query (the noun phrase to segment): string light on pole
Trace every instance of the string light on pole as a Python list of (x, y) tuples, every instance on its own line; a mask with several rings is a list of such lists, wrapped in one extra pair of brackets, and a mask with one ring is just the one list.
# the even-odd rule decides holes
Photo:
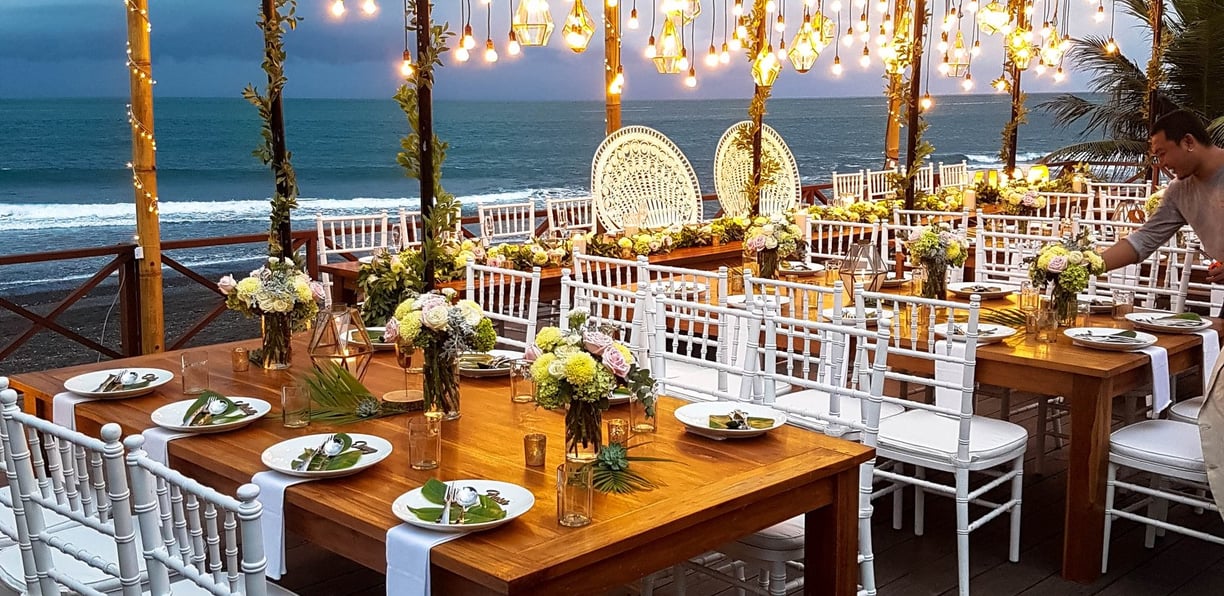
[[(157, 149), (156, 141), (152, 128), (140, 119), (129, 102), (125, 107), (129, 125), (135, 136), (147, 142), (150, 151), (155, 154)], [(133, 79), (148, 87), (151, 95), (151, 89), (156, 83), (152, 76), (151, 67), (139, 64), (133, 59), (133, 51), (130, 41), (126, 44), (125, 52), (126, 56), (125, 64)], [(132, 174), (132, 185), (136, 192), (142, 194), (147, 202), (146, 209), (148, 213), (156, 214), (159, 210), (159, 199), (147, 189), (138, 171), (134, 162), (127, 162), (126, 166)], [(139, 8), (132, 0), (125, 0), (125, 6), (130, 13), (137, 14), (143, 22), (146, 33), (151, 33), (151, 25), (147, 11)]]
[(409, 0), (403, 0), (404, 48), (402, 56), (402, 61), (400, 65), (400, 74), (406, 79), (410, 79), (414, 77), (415, 73), (415, 67), (413, 63), (409, 36), (410, 26)]

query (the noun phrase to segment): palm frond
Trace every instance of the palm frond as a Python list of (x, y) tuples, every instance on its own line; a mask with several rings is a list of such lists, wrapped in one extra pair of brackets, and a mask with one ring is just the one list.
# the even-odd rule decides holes
[(1141, 162), (1147, 154), (1147, 140), (1129, 139), (1106, 139), (1104, 140), (1085, 141), (1060, 148), (1047, 155), (1044, 159), (1048, 161), (1076, 161), (1107, 162), (1126, 161)]

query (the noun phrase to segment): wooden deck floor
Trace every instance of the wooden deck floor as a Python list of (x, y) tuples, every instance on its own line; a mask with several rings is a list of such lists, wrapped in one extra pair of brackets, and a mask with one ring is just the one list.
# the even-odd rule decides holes
[[(1144, 530), (1140, 525), (1119, 519), (1114, 525), (1109, 572), (1090, 586), (1069, 582), (1058, 576), (1061, 559), (1066, 457), (1065, 450), (1052, 451), (1046, 458), (1046, 475), (1031, 474), (1035, 442), (1030, 444), (1024, 487), (1020, 563), (1007, 562), (1007, 518), (997, 519), (971, 534), (971, 589), (974, 594), (993, 596), (1051, 596), (1097, 594), (1113, 596), (1183, 596), (1224, 594), (1224, 547), (1170, 533), (1157, 539), (1154, 549), (1143, 548)], [(954, 507), (951, 499), (932, 497), (927, 499), (925, 536), (915, 537), (912, 530), (912, 500), (908, 492), (904, 530), (892, 530), (890, 502), (877, 502), (873, 523), (879, 594), (922, 595), (957, 594)], [(386, 593), (382, 576), (331, 555), (306, 542), (292, 543), (288, 553), (290, 569), (310, 571), (288, 575), (281, 584), (305, 596), (380, 595)], [(1197, 515), (1182, 505), (1170, 509), (1170, 521), (1224, 535), (1224, 520), (1212, 513)], [(686, 578), (688, 595), (735, 594), (726, 584), (691, 573)], [(669, 595), (678, 593), (669, 580), (656, 585), (655, 593)], [(1033, 429), (1036, 415), (1031, 410), (1015, 420)], [(636, 583), (612, 592), (616, 594), (637, 594), (641, 591)], [(997, 407), (997, 399), (982, 402), (983, 414)]]

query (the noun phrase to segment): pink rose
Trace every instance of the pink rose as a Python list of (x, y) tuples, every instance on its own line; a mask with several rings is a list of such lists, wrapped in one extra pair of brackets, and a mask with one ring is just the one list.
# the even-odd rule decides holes
[(387, 343), (395, 342), (399, 338), (398, 322), (394, 317), (390, 317), (385, 323), (383, 335), (383, 341)]
[(237, 287), (237, 281), (230, 275), (226, 275), (220, 279), (217, 285), (222, 294), (228, 295)]
[(597, 356), (605, 353), (614, 342), (613, 338), (601, 332), (595, 331), (583, 332), (583, 340), (585, 348), (591, 353)]
[(630, 368), (629, 364), (619, 350), (615, 349), (606, 349), (603, 353), (602, 358), (602, 362), (612, 373), (618, 377), (623, 378), (628, 374)]
[(1051, 258), (1047, 267), (1047, 272), (1057, 274), (1064, 271), (1068, 265), (1068, 259), (1064, 256), (1055, 256)]
[(317, 300), (325, 300), (326, 296), (326, 290), (322, 283), (315, 281), (311, 281), (309, 284), (313, 297)]
[(542, 350), (537, 346), (533, 344), (533, 345), (528, 346), (524, 353), (524, 359), (530, 362), (534, 362), (537, 358), (543, 354)]

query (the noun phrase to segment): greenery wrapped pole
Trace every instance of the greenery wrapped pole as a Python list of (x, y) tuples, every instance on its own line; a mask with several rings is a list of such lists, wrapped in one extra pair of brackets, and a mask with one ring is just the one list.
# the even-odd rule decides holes
[[(416, 0), (415, 18), (418, 66), (420, 70), (417, 92), (418, 96), (418, 148), (421, 166), (419, 179), (421, 215), (423, 220), (430, 222), (434, 204), (435, 175), (433, 143), (434, 139), (432, 113), (432, 86), (434, 82), (432, 64), (427, 63), (432, 52), (431, 17), (431, 0)], [(422, 245), (424, 265), (422, 280), (425, 292), (432, 291), (435, 285), (435, 269), (431, 252), (437, 247), (431, 226), (423, 226), (424, 241)]]
[[(906, 173), (912, 173), (917, 164), (918, 156), (920, 128), (920, 104), (922, 58), (924, 49), (923, 45), (927, 23), (927, 11), (926, 0), (915, 0), (913, 14), (914, 26), (912, 40), (910, 66), (910, 87), (907, 99), (907, 138)], [(905, 186), (905, 209), (914, 209), (915, 198), (914, 175), (908, 175)]]
[[(754, 102), (760, 102), (762, 108), (752, 110), (752, 176), (754, 193), (749, 199), (752, 206), (751, 215), (759, 215), (759, 208), (760, 192), (764, 185), (762, 179), (762, 157), (764, 102), (771, 93), (771, 88), (754, 85)], [(767, 26), (765, 18), (755, 18), (757, 26), (754, 34), (757, 40), (755, 46), (758, 50), (765, 46), (767, 38)], [(765, 15), (765, 0), (757, 0), (753, 15)]]
[(621, 11), (619, 1), (615, 4), (604, 2), (605, 56), (605, 93), (606, 125), (605, 134), (610, 134), (622, 127), (621, 106), (621, 89), (614, 89), (615, 83), (621, 64)]
[[(1015, 172), (1018, 146), (1018, 134), (1019, 128), (1027, 119), (1024, 106), (1025, 96), (1021, 90), (1021, 81), (1022, 71), (1015, 58), (1007, 58), (1010, 77), (1011, 107), (1009, 122), (1005, 125), (1003, 136), (1003, 144), (1000, 157), (1005, 164), (1005, 172), (1009, 177)], [(1015, 23), (1016, 30), (1029, 28), (1028, 15), (1025, 10), (1026, 3), (1022, 0), (1011, 0), (1009, 7)]]
[[(264, 32), (265, 44), (264, 68), (268, 75), (266, 102), (260, 109), (267, 109), (267, 155), (261, 156), (270, 166), (275, 176), (275, 190), (269, 244), (269, 256), (285, 257), (292, 254), (291, 221), (291, 211), (296, 205), (297, 188), (292, 168), (289, 163), (286, 146), (282, 90), (285, 84), (284, 69), (285, 52), (283, 42), (284, 25), (293, 30), (296, 26), (296, 2), (283, 0), (262, 0), (263, 16), (260, 25)], [(282, 16), (278, 9), (288, 3), (290, 7), (288, 15)]]
[[(884, 154), (885, 158), (884, 169), (891, 169), (897, 167), (899, 163), (902, 91), (903, 80), (902, 71), (898, 68), (896, 72), (888, 71), (886, 75), (887, 84), (886, 89), (886, 94), (888, 98), (888, 112), (886, 125)], [(900, 0), (896, 3), (892, 22), (899, 24), (903, 22), (904, 16), (908, 9), (908, 2)]]

